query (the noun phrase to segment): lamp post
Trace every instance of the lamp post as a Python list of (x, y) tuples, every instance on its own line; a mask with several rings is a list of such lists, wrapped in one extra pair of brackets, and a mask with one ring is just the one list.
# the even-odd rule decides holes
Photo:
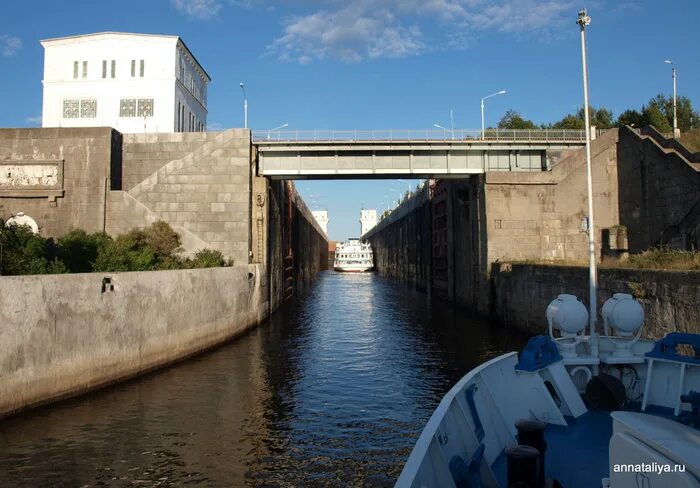
[(247, 96), (244, 85), (241, 81), (240, 86), (244, 96), (244, 128), (248, 128), (248, 103)]
[(288, 126), (289, 124), (286, 123), (282, 125), (268, 130), (268, 138), (266, 139), (270, 140), (271, 138), (271, 132), (279, 130)]
[(676, 77), (676, 71), (671, 60), (665, 60), (665, 63), (672, 66), (673, 93), (673, 128), (674, 138), (680, 136), (677, 124), (677, 100)]
[[(586, 42), (585, 29), (592, 22), (584, 8), (579, 12), (577, 23), (580, 27), (581, 39), (584, 104), (585, 133), (586, 141), (586, 165), (588, 212), (588, 223), (587, 227), (589, 251), (589, 322), (590, 352), (594, 357), (598, 357), (598, 336), (596, 331), (597, 313), (597, 279), (594, 220), (593, 215), (593, 200), (591, 158), (591, 143), (588, 83)], [(597, 367), (594, 366), (594, 374), (597, 374)]]
[(506, 90), (502, 90), (500, 91), (492, 94), (482, 98), (481, 101), (481, 117), (482, 135), (482, 139), (485, 139), (485, 126), (484, 105), (485, 107), (484, 101), (489, 98), (499, 95), (506, 94)]
[[(434, 124), (434, 127), (436, 127), (443, 130), (445, 134), (451, 130), (438, 124)], [(454, 141), (454, 130), (452, 130), (451, 133), (452, 138)]]

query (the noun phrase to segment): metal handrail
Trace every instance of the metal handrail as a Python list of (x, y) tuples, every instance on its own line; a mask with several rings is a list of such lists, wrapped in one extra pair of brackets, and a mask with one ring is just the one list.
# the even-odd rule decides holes
[[(484, 141), (493, 142), (554, 142), (581, 143), (585, 142), (585, 130), (559, 129), (488, 129), (484, 131), (459, 129), (451, 130), (422, 129), (410, 130), (393, 129), (379, 130), (315, 130), (279, 130), (275, 131), (265, 130), (252, 130), (252, 141), (259, 142), (371, 142), (430, 141), (453, 142), (467, 141), (474, 142)], [(597, 130), (597, 135), (601, 134), (604, 130)]]

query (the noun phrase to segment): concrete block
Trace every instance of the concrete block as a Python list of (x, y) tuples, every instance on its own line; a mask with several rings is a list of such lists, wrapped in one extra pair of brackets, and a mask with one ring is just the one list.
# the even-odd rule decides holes
[(210, 208), (212, 212), (223, 212), (227, 211), (226, 204), (222, 203), (210, 203)]

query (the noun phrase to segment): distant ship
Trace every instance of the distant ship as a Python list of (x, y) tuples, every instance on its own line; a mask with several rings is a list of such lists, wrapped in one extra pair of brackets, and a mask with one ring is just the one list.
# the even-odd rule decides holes
[(361, 242), (356, 238), (350, 238), (348, 241), (340, 243), (336, 246), (334, 266), (335, 271), (344, 272), (365, 272), (373, 270), (374, 265), (373, 258), (373, 252), (370, 244)]

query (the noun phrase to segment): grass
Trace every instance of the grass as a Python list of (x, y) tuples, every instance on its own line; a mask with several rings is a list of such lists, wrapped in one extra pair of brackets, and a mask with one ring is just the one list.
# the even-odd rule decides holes
[[(696, 251), (687, 251), (675, 249), (665, 246), (660, 246), (648, 250), (638, 254), (632, 254), (627, 259), (621, 260), (605, 260), (598, 265), (602, 268), (625, 268), (648, 269), (671, 270), (700, 270), (700, 252)], [(588, 266), (588, 261), (584, 260), (520, 260), (512, 262), (519, 264), (535, 264), (559, 266)]]
[(665, 246), (652, 248), (639, 254), (630, 255), (627, 260), (615, 263), (614, 267), (627, 267), (649, 269), (680, 270), (700, 270), (700, 252), (675, 249)]
[(693, 129), (686, 132), (681, 133), (680, 139), (679, 139), (682, 144), (688, 148), (691, 152), (698, 153), (700, 152), (700, 129)]

